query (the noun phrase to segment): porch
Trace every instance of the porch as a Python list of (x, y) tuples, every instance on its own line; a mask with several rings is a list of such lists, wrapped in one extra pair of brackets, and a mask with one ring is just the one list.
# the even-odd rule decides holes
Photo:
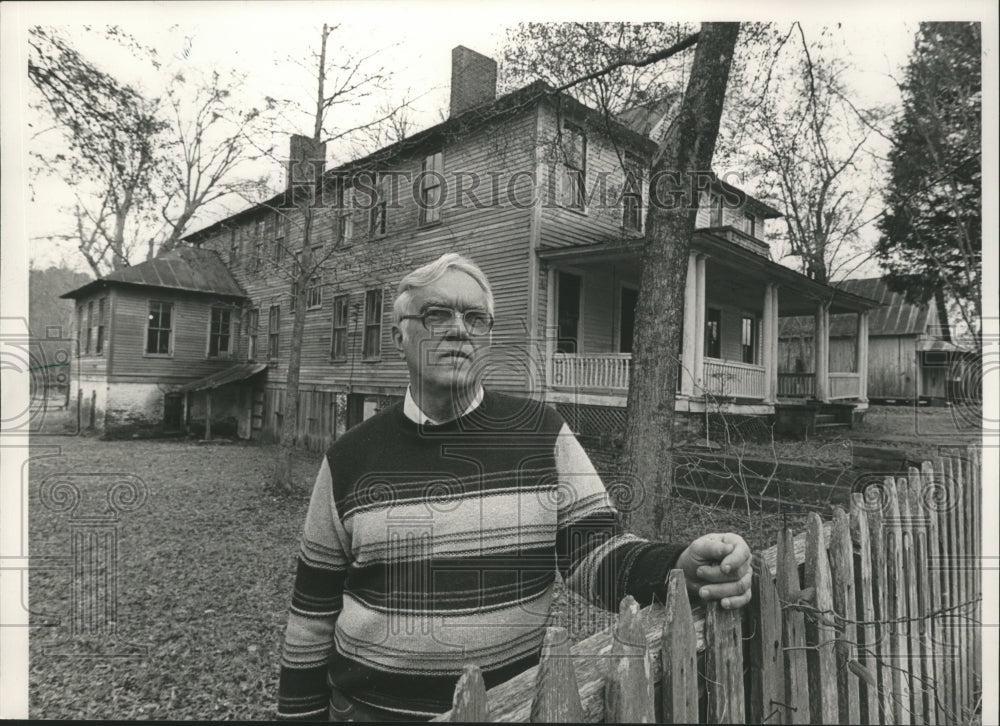
[[(868, 301), (821, 284), (713, 233), (697, 233), (688, 261), (684, 299), (676, 409), (682, 411), (702, 411), (718, 402), (748, 413), (773, 413), (775, 404), (813, 401), (821, 403), (849, 402), (866, 408), (867, 315)], [(540, 251), (539, 256), (548, 267), (547, 324), (547, 398), (552, 401), (624, 406), (628, 394), (637, 296), (640, 280), (639, 245), (614, 243)], [(812, 319), (811, 369), (788, 372), (779, 366), (778, 329), (781, 318), (805, 315)], [(857, 315), (855, 357), (851, 360), (830, 356), (829, 315), (847, 312)]]

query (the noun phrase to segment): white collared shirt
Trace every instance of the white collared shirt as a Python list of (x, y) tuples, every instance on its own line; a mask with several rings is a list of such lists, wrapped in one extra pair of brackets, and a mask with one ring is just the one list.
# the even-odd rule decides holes
[[(416, 403), (412, 396), (409, 385), (405, 395), (403, 409), (404, 415), (412, 421), (421, 425), (426, 424), (438, 425), (446, 422), (442, 421), (435, 421), (425, 414)], [(459, 417), (467, 415), (477, 408), (483, 400), (484, 392), (482, 386), (478, 386), (476, 394), (470, 404)]]

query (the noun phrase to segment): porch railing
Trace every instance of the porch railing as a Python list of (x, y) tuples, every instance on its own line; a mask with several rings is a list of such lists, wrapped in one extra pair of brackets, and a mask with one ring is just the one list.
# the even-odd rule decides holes
[(589, 388), (624, 392), (628, 389), (631, 353), (618, 353), (587, 355), (580, 355), (556, 353), (553, 357), (553, 387), (578, 388)]
[(829, 375), (829, 397), (831, 400), (842, 399), (854, 399), (860, 397), (860, 376), (858, 373), (844, 372), (831, 372)]
[(756, 398), (763, 399), (765, 395), (766, 375), (764, 367), (734, 361), (711, 359), (706, 359), (704, 363), (703, 376), (705, 390), (712, 395), (721, 395), (745, 398)]
[(815, 394), (815, 375), (812, 373), (778, 373), (778, 396), (786, 398), (797, 397), (812, 398)]

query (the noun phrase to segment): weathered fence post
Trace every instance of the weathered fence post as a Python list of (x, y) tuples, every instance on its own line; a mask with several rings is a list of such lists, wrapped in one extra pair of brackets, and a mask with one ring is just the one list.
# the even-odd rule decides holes
[(842, 508), (835, 506), (830, 546), (830, 561), (833, 584), (834, 610), (841, 619), (841, 633), (837, 636), (836, 651), (839, 715), (840, 723), (861, 723), (859, 690), (857, 673), (849, 668), (849, 663), (856, 660), (858, 637), (853, 553), (848, 516)]
[(807, 656), (810, 699), (810, 717), (813, 723), (834, 724), (838, 718), (837, 677), (835, 650), (836, 631), (833, 625), (833, 599), (830, 570), (822, 522), (817, 513), (810, 513), (807, 524), (807, 543), (805, 567), (805, 587), (814, 589), (814, 609), (806, 619)]
[(630, 596), (626, 596), (621, 602), (605, 683), (605, 722), (614, 723), (626, 722), (651, 723), (655, 722), (651, 666), (644, 629), (641, 623), (638, 603)]
[(865, 506), (869, 529), (869, 540), (872, 553), (873, 601), (875, 607), (877, 676), (879, 693), (880, 724), (896, 724), (897, 702), (895, 686), (896, 674), (893, 668), (895, 649), (892, 620), (895, 612), (894, 606), (889, 599), (890, 587), (889, 583), (887, 538), (885, 524), (889, 507), (889, 490), (885, 479), (879, 484), (869, 486), (865, 492)]
[(935, 681), (930, 633), (929, 615), (931, 611), (929, 607), (930, 597), (928, 546), (928, 533), (930, 526), (930, 509), (927, 505), (922, 488), (919, 469), (909, 466), (906, 481), (915, 560), (914, 583), (916, 590), (916, 613), (910, 617), (917, 617), (915, 635), (917, 635), (920, 670), (923, 680), (920, 684), (919, 692), (921, 697), (915, 706), (922, 722), (931, 725), (936, 724), (935, 711)]
[(946, 672), (941, 647), (941, 565), (938, 546), (940, 536), (939, 517), (941, 508), (947, 505), (947, 497), (940, 485), (931, 462), (926, 461), (921, 464), (920, 476), (921, 482), (921, 501), (927, 513), (928, 523), (926, 542), (926, 571), (928, 587), (927, 611), (928, 615), (927, 628), (928, 658), (933, 680), (933, 687), (930, 693), (931, 699), (931, 711), (927, 716), (934, 723), (943, 723), (946, 718), (942, 700)]
[(778, 542), (777, 561), (777, 583), (783, 614), (782, 645), (785, 657), (785, 716), (783, 724), (809, 724), (809, 698), (804, 617), (802, 611), (797, 609), (802, 593), (794, 549), (794, 538), (790, 530), (786, 529)]
[(748, 653), (750, 677), (750, 691), (748, 695), (748, 719), (750, 723), (779, 723), (785, 701), (784, 686), (784, 658), (781, 646), (782, 632), (781, 609), (774, 576), (761, 556), (756, 554), (753, 559), (753, 596), (747, 607), (748, 641)]
[(450, 720), (457, 722), (484, 722), (489, 720), (489, 714), (485, 686), (480, 669), (474, 665), (466, 665), (456, 686)]
[(957, 496), (954, 521), (956, 529), (952, 552), (952, 561), (958, 576), (958, 602), (960, 609), (956, 612), (959, 649), (959, 675), (958, 692), (960, 700), (959, 709), (956, 715), (964, 722), (970, 717), (971, 701), (971, 682), (968, 655), (971, 651), (969, 624), (969, 618), (973, 609), (969, 606), (971, 595), (969, 566), (971, 553), (966, 536), (966, 519), (968, 515), (968, 489), (966, 479), (967, 464), (965, 457), (958, 455), (952, 457), (954, 481)]
[(665, 606), (665, 616), (661, 639), (662, 685), (662, 722), (666, 724), (695, 723), (698, 719), (697, 645), (694, 624), (683, 571), (676, 568), (669, 573)]
[(853, 493), (850, 502), (850, 527), (854, 553), (856, 601), (856, 614), (860, 622), (856, 630), (858, 645), (856, 649), (858, 664), (868, 675), (859, 684), (860, 723), (880, 724), (878, 681), (876, 619), (873, 576), (873, 555), (869, 531), (868, 514), (865, 508), (863, 493)]
[(708, 603), (706, 610), (705, 632), (707, 713), (709, 723), (744, 723), (745, 709), (743, 674), (741, 610), (725, 610), (718, 601)]
[(981, 653), (982, 631), (982, 583), (981, 578), (982, 556), (981, 550), (982, 538), (982, 508), (981, 504), (982, 488), (981, 450), (976, 446), (968, 446), (969, 470), (968, 484), (970, 511), (969, 521), (971, 525), (971, 548), (970, 553), (973, 565), (971, 570), (972, 584), (971, 595), (976, 602), (972, 612), (972, 624), (973, 646), (971, 650), (972, 676), (972, 703), (977, 702), (982, 694)]
[(893, 690), (895, 698), (895, 723), (905, 726), (911, 723), (911, 688), (908, 675), (909, 651), (907, 635), (909, 631), (905, 563), (901, 517), (896, 485), (894, 477), (886, 477), (885, 482), (888, 500), (888, 508), (884, 524), (888, 587), (887, 595), (889, 607), (884, 615), (890, 624), (891, 641), (889, 656), (892, 660), (893, 678)]
[(583, 721), (584, 717), (574, 665), (571, 659), (568, 634), (565, 628), (557, 627), (549, 627), (546, 631), (538, 668), (530, 719), (534, 723), (578, 723)]

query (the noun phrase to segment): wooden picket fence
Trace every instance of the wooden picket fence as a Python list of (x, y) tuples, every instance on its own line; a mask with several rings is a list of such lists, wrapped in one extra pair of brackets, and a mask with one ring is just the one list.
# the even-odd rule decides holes
[(787, 529), (776, 545), (754, 557), (754, 600), (740, 611), (727, 611), (714, 604), (692, 610), (681, 570), (670, 573), (666, 601), (641, 611), (631, 596), (624, 599), (614, 628), (570, 646), (565, 629), (553, 627), (546, 632), (539, 665), (486, 692), (478, 667), (469, 665), (456, 686), (453, 709), (435, 720), (455, 721), (824, 724), (960, 724), (973, 722), (980, 698), (980, 539), (981, 463), (977, 449), (947, 454), (853, 495), (848, 511), (835, 507), (831, 522), (811, 514), (806, 532), (795, 536)]

